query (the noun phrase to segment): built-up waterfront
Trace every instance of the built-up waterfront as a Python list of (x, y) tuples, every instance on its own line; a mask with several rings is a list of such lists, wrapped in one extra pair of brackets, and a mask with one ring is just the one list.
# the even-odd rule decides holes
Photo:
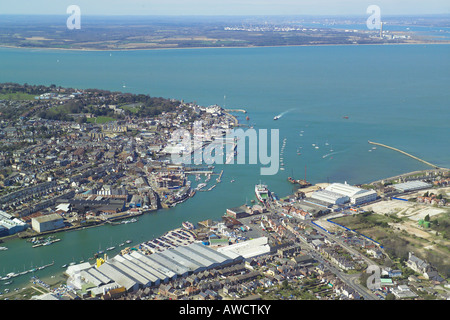
[[(422, 46), (398, 47), (367, 47), (310, 48), (271, 48), (245, 50), (187, 51), (118, 53), (107, 59), (100, 53), (86, 53), (86, 62), (72, 61), (73, 53), (13, 51), (2, 51), (2, 81), (65, 83), (64, 73), (51, 67), (62, 53), (67, 62), (79, 65), (70, 79), (80, 87), (84, 86), (122, 89), (123, 82), (116, 80), (125, 78), (131, 89), (132, 81), (143, 70), (152, 70), (150, 78), (141, 82), (146, 86), (135, 86), (133, 90), (145, 93), (150, 86), (152, 92), (165, 96), (177, 95), (193, 100), (201, 98), (206, 106), (219, 100), (227, 89), (227, 105), (241, 105), (249, 109), (250, 123), (269, 128), (272, 124), (280, 127), (282, 135), (288, 137), (284, 157), (285, 171), (276, 176), (263, 178), (280, 195), (291, 194), (291, 184), (286, 181), (287, 176), (303, 176), (304, 166), (308, 166), (307, 177), (309, 181), (348, 181), (352, 183), (367, 183), (376, 179), (422, 168), (417, 162), (379, 148), (375, 151), (367, 152), (367, 140), (375, 140), (401, 148), (441, 166), (446, 166), (448, 148), (442, 147), (436, 138), (443, 136), (448, 128), (443, 116), (445, 104), (440, 93), (446, 81), (433, 81), (432, 87), (426, 85), (434, 78), (445, 79), (445, 47)], [(254, 184), (262, 178), (247, 166), (232, 166), (223, 174), (222, 181), (211, 193), (198, 193), (189, 201), (167, 211), (159, 211), (139, 217), (139, 223), (83, 229), (56, 236), (62, 240), (52, 245), (35, 249), (23, 246), (14, 240), (4, 245), (10, 248), (2, 253), (8, 263), (3, 274), (49, 263), (55, 260), (55, 265), (41, 271), (60, 271), (63, 264), (85, 260), (96, 252), (130, 239), (137, 243), (157, 237), (167, 230), (174, 229), (187, 219), (198, 221), (212, 217), (219, 218), (227, 208), (237, 206), (252, 199)], [(177, 74), (175, 78), (167, 77), (167, 62), (175, 69), (174, 61), (189, 69), (186, 74), (199, 74), (197, 59), (207, 65), (202, 71), (206, 75), (185, 82), (182, 74)], [(102, 79), (89, 73), (102, 74), (98, 67), (110, 70), (118, 76)], [(276, 122), (272, 121), (274, 115), (294, 107), (299, 108)], [(327, 139), (337, 153), (322, 159)], [(415, 65), (418, 77), (403, 79), (410, 65)], [(273, 66), (270, 78), (259, 67), (270, 62)], [(349, 95), (342, 93), (340, 87), (336, 88), (335, 81), (348, 84)], [(406, 106), (410, 116), (422, 109), (420, 121), (405, 115)], [(368, 66), (372, 64), (384, 67), (372, 69), (373, 77), (366, 77)], [(319, 70), (329, 60), (331, 67), (324, 76)], [(432, 130), (416, 130), (426, 123), (433, 123)], [(120, 69), (120, 61), (133, 61), (138, 68), (131, 64)], [(14, 71), (19, 68), (30, 70), (26, 76)], [(421, 105), (423, 95), (427, 97), (426, 108)], [(307, 83), (300, 79), (305, 73), (309, 75)], [(395, 88), (394, 92), (390, 91), (387, 99), (386, 88)], [(314, 142), (320, 149), (307, 148)], [(294, 152), (303, 145), (300, 156)], [(342, 119), (343, 113), (351, 116), (346, 120)], [(365, 108), (361, 108), (361, 101), (365, 101)], [(242, 97), (241, 91), (249, 93)], [(121, 56), (132, 56), (128, 60)], [(266, 94), (260, 94), (263, 87)]]
[[(112, 100), (119, 100), (128, 95), (109, 93), (100, 98), (97, 92), (58, 88), (35, 87), (7, 84), (11, 90), (36, 92), (33, 100), (10, 100), (4, 107), (6, 111), (23, 108), (29, 120), (17, 117), (8, 123), (2, 122), (0, 129), (3, 149), (1, 153), (2, 173), (0, 202), (1, 208), (1, 235), (5, 240), (16, 237), (32, 242), (34, 248), (52, 245), (53, 249), (61, 239), (63, 244), (65, 236), (60, 236), (61, 232), (78, 231), (103, 226), (115, 226), (135, 222), (144, 214), (155, 212), (159, 209), (173, 207), (194, 196), (197, 191), (208, 191), (217, 185), (223, 172), (214, 172), (213, 166), (203, 168), (172, 164), (170, 157), (181, 144), (171, 138), (171, 132), (182, 124), (184, 130), (193, 130), (193, 121), (203, 121), (206, 135), (207, 129), (214, 129), (217, 136), (209, 135), (202, 137), (207, 143), (221, 137), (226, 130), (238, 125), (237, 119), (217, 106), (203, 107), (194, 104), (174, 103), (174, 111), (167, 111), (158, 117), (121, 120), (122, 116), (130, 105), (122, 105), (123, 109), (113, 105), (96, 105), (101, 110), (109, 110), (112, 115), (118, 114), (119, 120), (108, 123), (97, 123), (98, 117), (92, 114), (79, 113), (70, 116), (86, 121), (49, 120), (35, 117), (37, 113), (50, 108), (87, 101), (91, 104)], [(215, 184), (204, 190), (190, 183), (197, 183), (202, 175), (207, 183), (213, 176)], [(18, 264), (9, 264), (5, 258), (2, 262), (2, 269), (8, 274), (20, 275), (14, 271)], [(57, 233), (58, 241), (45, 241), (44, 237)], [(32, 266), (40, 261), (30, 260), (25, 265), (31, 264), (30, 270), (43, 270)], [(70, 260), (63, 264), (75, 263), (75, 256)], [(106, 248), (115, 249), (112, 241)], [(6, 251), (9, 247), (1, 247)]]
[[(369, 291), (352, 274), (361, 274), (370, 265), (377, 265), (389, 257), (382, 245), (373, 239), (331, 221), (337, 218), (354, 214), (363, 215), (379, 202), (391, 202), (393, 198), (414, 197), (414, 193), (420, 193), (429, 190), (437, 192), (450, 184), (448, 170), (439, 171), (409, 174), (397, 178), (388, 190), (377, 183), (372, 184), (376, 189), (368, 189), (342, 184), (319, 184), (298, 189), (296, 193), (280, 200), (268, 189), (270, 196), (264, 202), (229, 208), (221, 221), (207, 220), (194, 224), (185, 221), (182, 226), (159, 237), (129, 246), (130, 242), (121, 245), (119, 254), (109, 250), (97, 252), (95, 258), (64, 266), (69, 285), (60, 285), (53, 289), (48, 288), (38, 299), (72, 299), (79, 296), (85, 299), (134, 299), (138, 296), (142, 299), (232, 299), (247, 296), (259, 288), (265, 288), (267, 292), (276, 292), (277, 286), (287, 279), (292, 283), (301, 283), (305, 277), (321, 279), (316, 285), (326, 286), (319, 293), (312, 295), (305, 294), (304, 298), (315, 299), (385, 299), (389, 293), (399, 298), (415, 299), (419, 296), (413, 280), (406, 281), (399, 270), (386, 269), (390, 283), (380, 291)], [(424, 274), (429, 281), (445, 283), (445, 279), (432, 269), (425, 269)], [(420, 260), (413, 253), (407, 263), (413, 264)], [(337, 196), (332, 199), (323, 192), (333, 193)], [(89, 290), (82, 290), (83, 283), (88, 284)], [(254, 280), (258, 277), (265, 276), (258, 283)], [(279, 265), (271, 271), (270, 265)], [(375, 191), (375, 197), (368, 196)], [(124, 277), (131, 279), (124, 283)], [(340, 202), (345, 196), (349, 199)], [(440, 206), (447, 206), (444, 201)]]

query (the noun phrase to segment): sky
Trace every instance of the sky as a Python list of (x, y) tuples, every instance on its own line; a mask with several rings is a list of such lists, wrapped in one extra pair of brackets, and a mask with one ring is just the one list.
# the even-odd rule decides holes
[(0, 14), (66, 14), (67, 7), (74, 5), (79, 6), (82, 14), (91, 15), (365, 15), (369, 5), (378, 5), (381, 10), (381, 14), (388, 15), (444, 14), (450, 14), (450, 0), (445, 0), (0, 0)]

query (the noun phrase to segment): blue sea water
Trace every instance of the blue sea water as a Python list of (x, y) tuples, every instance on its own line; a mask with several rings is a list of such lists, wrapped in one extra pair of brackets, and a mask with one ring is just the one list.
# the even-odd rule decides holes
[[(369, 45), (364, 46), (329, 46), (155, 50), (101, 52), (17, 49), (0, 49), (0, 82), (12, 82), (82, 88), (92, 88), (148, 94), (152, 96), (181, 99), (206, 106), (216, 104), (226, 108), (247, 110), (247, 114), (235, 113), (240, 121), (257, 129), (280, 129), (280, 145), (285, 138), (287, 143), (282, 155), (285, 169), (272, 176), (260, 176), (260, 165), (241, 164), (216, 166), (217, 170), (224, 169), (222, 181), (211, 192), (198, 192), (195, 197), (176, 207), (140, 217), (139, 223), (82, 230), (56, 235), (63, 240), (48, 247), (32, 249), (30, 245), (19, 239), (3, 244), (11, 249), (0, 253), (0, 275), (55, 261), (55, 266), (41, 271), (41, 277), (61, 270), (60, 265), (89, 257), (98, 250), (132, 237), (135, 243), (156, 237), (188, 220), (195, 222), (210, 218), (215, 220), (225, 213), (226, 208), (237, 206), (254, 199), (254, 185), (261, 181), (281, 197), (293, 192), (287, 177), (306, 178), (311, 182), (348, 182), (354, 184), (364, 183), (415, 170), (428, 169), (426, 165), (396, 152), (378, 147), (370, 152), (369, 140), (396, 147), (437, 165), (450, 168), (450, 45)], [(273, 117), (284, 112), (283, 116), (275, 122)], [(13, 287), (20, 282), (19, 277)]]

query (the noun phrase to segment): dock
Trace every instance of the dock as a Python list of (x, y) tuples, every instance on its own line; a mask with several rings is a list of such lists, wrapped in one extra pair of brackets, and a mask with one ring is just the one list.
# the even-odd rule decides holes
[(218, 178), (215, 180), (218, 182), (222, 181), (221, 180), (221, 178), (223, 174), (223, 170), (221, 170), (221, 171)]
[(432, 167), (435, 169), (442, 169), (442, 168), (417, 157), (403, 151), (399, 149), (383, 144), (375, 142), (369, 141), (367, 142), (370, 144), (371, 144), (379, 146), (393, 150), (403, 154), (414, 159)]

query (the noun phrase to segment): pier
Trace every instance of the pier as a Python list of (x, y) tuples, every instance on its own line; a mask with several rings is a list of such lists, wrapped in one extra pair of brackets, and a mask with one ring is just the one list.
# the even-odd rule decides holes
[(401, 150), (390, 146), (375, 142), (369, 141), (367, 142), (370, 144), (371, 144), (383, 147), (396, 151), (412, 158), (423, 163), (432, 167), (436, 169), (441, 169), (440, 167), (430, 163), (424, 160), (412, 155)]

